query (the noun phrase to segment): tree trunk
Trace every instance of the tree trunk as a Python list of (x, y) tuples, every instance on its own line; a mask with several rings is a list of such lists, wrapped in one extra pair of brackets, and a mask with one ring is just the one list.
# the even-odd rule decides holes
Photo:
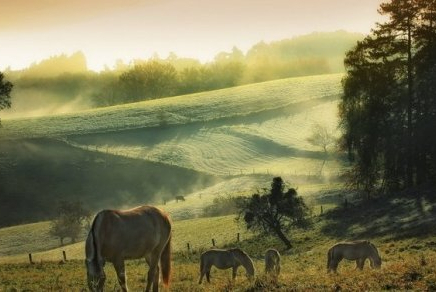
[(282, 240), (285, 245), (286, 245), (287, 249), (291, 249), (293, 247), (291, 243), (286, 236), (285, 236), (280, 227), (276, 227), (278, 228), (275, 228), (275, 231), (278, 237)]
[(408, 139), (407, 146), (407, 186), (411, 188), (414, 184), (413, 180), (414, 164), (414, 155), (413, 127), (412, 117), (413, 103), (413, 97), (414, 93), (413, 91), (413, 87), (412, 58), (412, 38), (411, 31), (412, 27), (410, 16), (407, 21), (407, 69), (408, 91), (408, 95), (407, 118), (407, 141)]

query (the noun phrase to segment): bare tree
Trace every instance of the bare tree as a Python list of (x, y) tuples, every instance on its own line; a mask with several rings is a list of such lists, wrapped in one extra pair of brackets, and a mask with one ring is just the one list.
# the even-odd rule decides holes
[(319, 124), (315, 124), (312, 129), (312, 134), (307, 139), (308, 142), (314, 146), (322, 148), (324, 153), (324, 159), (321, 167), (319, 173), (321, 175), (328, 156), (328, 147), (334, 144), (336, 140), (333, 131), (331, 130), (326, 126)]
[(61, 246), (63, 244), (64, 239), (69, 237), (73, 243), (77, 240), (84, 225), (88, 224), (91, 217), (90, 212), (83, 206), (82, 202), (78, 201), (75, 202), (61, 201), (57, 208), (58, 217), (52, 221), (51, 226), (49, 233), (54, 236), (59, 237)]

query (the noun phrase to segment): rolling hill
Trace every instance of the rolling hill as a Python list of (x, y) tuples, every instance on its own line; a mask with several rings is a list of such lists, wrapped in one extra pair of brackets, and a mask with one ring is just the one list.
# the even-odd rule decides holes
[(294, 178), (318, 175), (326, 158), (322, 174), (325, 178), (337, 176), (345, 165), (333, 155), (326, 157), (323, 152), (307, 142), (313, 125), (318, 122), (335, 130), (338, 98), (341, 92), (340, 86), (341, 74), (286, 79), (214, 91), (86, 111), (73, 114), (21, 119), (5, 119), (0, 134), (0, 178), (3, 182), (0, 187), (0, 211), (8, 215), (0, 221), (0, 226), (50, 219), (53, 215), (53, 202), (61, 200), (81, 200), (93, 210), (108, 207), (131, 206), (148, 202), (160, 202), (179, 194), (188, 195), (230, 179), (244, 181), (225, 193), (248, 192), (256, 189), (256, 175), (280, 175)]

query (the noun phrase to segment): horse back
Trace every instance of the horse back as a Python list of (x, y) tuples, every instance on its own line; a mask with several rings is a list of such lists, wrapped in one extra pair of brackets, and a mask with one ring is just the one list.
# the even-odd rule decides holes
[(354, 242), (348, 242), (338, 243), (333, 246), (330, 250), (333, 257), (338, 258), (344, 258), (350, 260), (355, 260), (359, 259), (366, 258), (371, 254), (372, 250), (369, 241), (356, 241)]
[(201, 262), (206, 266), (213, 265), (218, 268), (221, 269), (226, 269), (232, 267), (236, 264), (236, 262), (235, 258), (232, 253), (226, 250), (218, 249), (212, 249), (202, 253), (201, 258)]
[(164, 213), (158, 209), (150, 206), (143, 206), (132, 209), (123, 211), (119, 210), (104, 210), (98, 213), (94, 220), (93, 225), (95, 240), (97, 244), (97, 248), (105, 259), (112, 261), (116, 258), (129, 259), (140, 258), (159, 247), (162, 249), (168, 241), (171, 233), (171, 224), (168, 217)]

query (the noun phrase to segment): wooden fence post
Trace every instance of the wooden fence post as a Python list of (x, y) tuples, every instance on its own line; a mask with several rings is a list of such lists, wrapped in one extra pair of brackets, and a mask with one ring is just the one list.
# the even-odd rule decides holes
[(323, 213), (323, 206), (321, 204), (320, 211), (321, 216)]
[(189, 253), (190, 251), (190, 243), (188, 242), (187, 245), (187, 249)]
[(67, 261), (66, 253), (65, 250), (62, 251), (63, 255), (63, 260), (66, 261)]
[(240, 233), (237, 233), (237, 242), (240, 242)]
[(33, 260), (32, 259), (32, 255), (30, 252), (28, 255), (30, 264), (34, 264)]
[(215, 239), (212, 238), (212, 244), (215, 248)]

